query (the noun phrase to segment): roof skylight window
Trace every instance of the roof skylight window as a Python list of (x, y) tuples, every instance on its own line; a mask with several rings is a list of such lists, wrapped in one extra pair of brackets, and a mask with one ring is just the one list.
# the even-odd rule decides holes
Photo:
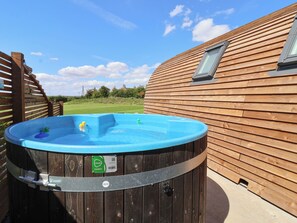
[(212, 80), (215, 73), (221, 59), (229, 43), (227, 40), (223, 42), (213, 46), (206, 49), (202, 59), (199, 64), (192, 78), (194, 82), (195, 81), (199, 81), (208, 80)]

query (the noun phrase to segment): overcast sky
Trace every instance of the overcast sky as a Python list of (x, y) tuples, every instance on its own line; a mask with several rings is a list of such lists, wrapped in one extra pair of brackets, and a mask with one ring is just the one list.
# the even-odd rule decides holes
[(166, 60), (182, 52), (229, 31), (295, 2), (287, 0), (187, 0), (180, 1), (170, 0), (73, 0), (10, 0), (0, 2), (1, 11), (0, 16), (1, 23), (0, 50), (8, 54), (15, 51), (24, 53), (27, 65), (31, 66), (38, 79), (48, 95), (81, 95), (82, 89), (99, 88), (104, 85), (110, 88), (115, 87), (119, 88), (124, 84), (129, 87), (145, 85), (156, 67)]

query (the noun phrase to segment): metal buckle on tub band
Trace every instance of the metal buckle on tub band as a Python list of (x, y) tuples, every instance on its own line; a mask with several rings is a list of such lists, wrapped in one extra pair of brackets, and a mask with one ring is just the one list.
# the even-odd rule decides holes
[(6, 165), (9, 172), (17, 179), (25, 183), (30, 187), (32, 188), (36, 188), (38, 185), (40, 189), (41, 190), (47, 191), (54, 188), (57, 188), (57, 185), (49, 182), (49, 174), (44, 173), (40, 173), (38, 177), (37, 174), (37, 173), (33, 171), (20, 168), (13, 163), (7, 158), (7, 163)]

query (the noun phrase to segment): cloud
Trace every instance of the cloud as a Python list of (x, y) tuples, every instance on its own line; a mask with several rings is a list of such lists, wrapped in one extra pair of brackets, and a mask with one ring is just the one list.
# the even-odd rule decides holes
[(135, 24), (116, 15), (102, 8), (93, 2), (89, 0), (73, 0), (74, 3), (86, 9), (94, 14), (99, 17), (113, 24), (114, 25), (125, 29), (132, 30), (138, 27)]
[(230, 31), (230, 30), (229, 26), (224, 24), (222, 25), (215, 25), (212, 18), (208, 18), (201, 21), (195, 26), (192, 32), (192, 40), (195, 41), (200, 41), (205, 42), (218, 36)]
[(142, 77), (144, 78), (130, 79), (124, 80), (124, 84), (127, 85), (136, 85), (141, 86), (139, 85), (144, 85), (144, 83), (147, 83), (149, 79), (149, 77)]
[(49, 81), (47, 82), (62, 81), (68, 81), (71, 79), (64, 77), (62, 77), (57, 75), (53, 75), (45, 73), (38, 73), (34, 74), (36, 75), (38, 80), (42, 82)]
[(72, 67), (70, 66), (59, 70), (58, 73), (63, 76), (75, 76), (85, 78), (92, 78), (98, 76), (100, 76), (112, 78), (117, 78), (121, 76), (122, 74), (128, 70), (128, 68), (127, 64), (120, 62), (111, 62), (106, 65), (107, 66), (103, 65), (93, 66), (87, 65), (76, 67)]
[(30, 55), (37, 56), (43, 56), (43, 53), (41, 52), (31, 52)]
[(176, 5), (176, 7), (169, 13), (170, 17), (174, 17), (177, 16), (177, 15), (182, 13), (183, 11), (184, 5)]
[(119, 84), (116, 82), (106, 81), (90, 80), (89, 81), (85, 81), (77, 82), (73, 83), (73, 87), (75, 88), (79, 88), (80, 89), (83, 85), (85, 89), (101, 88), (99, 87), (104, 86), (105, 86), (111, 89), (112, 88)]
[(163, 34), (163, 36), (165, 36), (169, 34), (171, 32), (176, 29), (176, 26), (175, 25), (167, 24), (165, 28), (165, 30)]
[(134, 78), (145, 77), (150, 76), (150, 73), (149, 73), (152, 68), (153, 67), (150, 67), (146, 64), (143, 65), (132, 69), (131, 70), (131, 71), (125, 75), (125, 78), (133, 79)]
[(123, 62), (112, 62), (105, 64), (101, 64), (97, 66), (93, 66), (87, 65), (75, 67), (74, 66), (70, 66), (60, 69), (57, 74), (38, 73), (36, 74), (37, 78), (40, 82), (44, 89), (47, 95), (81, 95), (83, 85), (86, 90), (94, 88), (99, 88), (103, 85), (109, 88), (117, 87), (118, 88), (122, 87), (124, 83), (128, 87), (132, 87), (142, 85), (146, 85), (152, 73), (161, 63), (157, 63), (150, 66), (146, 64), (139, 66), (135, 67), (131, 67)]
[(192, 10), (191, 12), (191, 9), (187, 8), (188, 9), (184, 12), (184, 16), (189, 16), (187, 15), (191, 14)]
[(52, 58), (49, 59), (53, 61), (58, 61), (60, 59), (56, 57), (52, 57)]
[(183, 28), (187, 28), (192, 26), (191, 25), (193, 24), (193, 21), (187, 16), (183, 18), (183, 22), (181, 27)]
[(162, 63), (157, 63), (155, 64), (151, 67), (151, 68), (155, 69), (159, 67), (161, 64)]
[(234, 13), (235, 11), (235, 9), (233, 8), (229, 8), (229, 9), (217, 11), (213, 14), (213, 16), (224, 15), (230, 15)]

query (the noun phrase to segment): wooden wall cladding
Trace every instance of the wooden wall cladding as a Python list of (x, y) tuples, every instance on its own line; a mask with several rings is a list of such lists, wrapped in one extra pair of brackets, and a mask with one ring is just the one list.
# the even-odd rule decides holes
[[(270, 76), (268, 72), (276, 69), (278, 60), (297, 12), (297, 4), (292, 5), (239, 28), (176, 56), (166, 61), (157, 68), (149, 80), (145, 100), (145, 113), (153, 113), (182, 116), (201, 120), (209, 126), (208, 153), (208, 167), (237, 183), (242, 179), (248, 183), (248, 189), (297, 217), (297, 73), (277, 76)], [(192, 77), (201, 59), (206, 48), (227, 39), (230, 43), (222, 58), (212, 82), (193, 84)]]

